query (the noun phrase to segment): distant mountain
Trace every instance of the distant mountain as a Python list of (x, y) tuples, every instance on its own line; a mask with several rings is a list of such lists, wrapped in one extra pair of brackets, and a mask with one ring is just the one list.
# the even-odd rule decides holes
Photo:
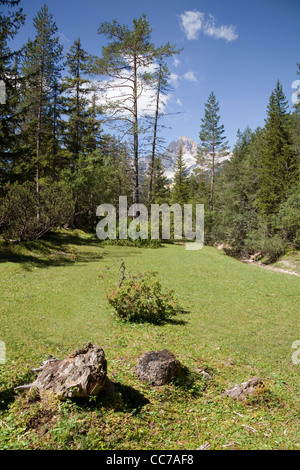
[[(197, 162), (196, 157), (197, 157), (198, 145), (193, 139), (181, 135), (177, 141), (172, 141), (168, 146), (166, 150), (162, 155), (162, 164), (164, 168), (166, 177), (170, 180), (172, 180), (174, 176), (177, 158), (179, 153), (180, 146), (182, 147), (183, 157), (184, 162), (187, 169), (188, 174), (191, 174), (197, 166)], [(148, 158), (140, 158), (140, 167), (141, 173), (145, 173), (147, 166), (148, 162)], [(218, 163), (221, 164), (225, 161), (231, 159), (231, 154), (227, 155), (229, 156), (222, 157), (218, 159)], [(209, 163), (207, 163), (200, 167), (205, 171), (210, 171)]]
[[(176, 163), (179, 152), (180, 146), (182, 147), (183, 157), (184, 162), (186, 166), (188, 174), (191, 174), (197, 166), (197, 158), (198, 144), (192, 139), (184, 136), (180, 136), (178, 140), (171, 142), (162, 156), (162, 164), (165, 169), (165, 173), (168, 179), (172, 179), (174, 175), (175, 171)], [(219, 166), (223, 164), (222, 163), (231, 158), (231, 152), (226, 156), (217, 158), (217, 162)], [(201, 166), (202, 171), (210, 171), (210, 163), (208, 162)]]
[(182, 147), (183, 159), (189, 174), (195, 169), (197, 165), (196, 160), (198, 144), (193, 140), (187, 137), (182, 136), (176, 141), (171, 142), (162, 156), (162, 164), (165, 170), (165, 174), (168, 179), (172, 179), (174, 175), (176, 163), (180, 148), (180, 146)]

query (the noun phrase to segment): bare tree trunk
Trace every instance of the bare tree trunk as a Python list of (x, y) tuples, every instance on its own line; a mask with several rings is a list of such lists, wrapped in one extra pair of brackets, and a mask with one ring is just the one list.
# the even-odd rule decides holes
[(150, 164), (149, 178), (148, 197), (148, 210), (150, 207), (152, 195), (153, 183), (154, 168), (155, 156), (156, 147), (157, 131), (158, 124), (159, 110), (160, 97), (161, 81), (161, 75), (162, 65), (160, 62), (160, 67), (159, 71), (157, 88), (156, 107), (154, 124), (154, 128), (152, 146), (152, 150)]
[(43, 91), (43, 71), (41, 72), (40, 83), (39, 102), (38, 106), (37, 127), (36, 151), (36, 186), (37, 204), (38, 208), (37, 209), (37, 220), (41, 219), (40, 218), (40, 202), (39, 198), (40, 188), (40, 152), (41, 130), (42, 109)]
[(137, 58), (135, 55), (134, 60), (134, 91), (133, 89), (134, 97), (134, 108), (133, 112), (134, 118), (133, 128), (134, 142), (134, 180), (133, 201), (134, 205), (139, 203), (139, 176), (138, 153), (138, 118), (137, 95)]
[(212, 151), (212, 165), (211, 182), (210, 201), (210, 212), (213, 213), (214, 205), (214, 193), (215, 173), (215, 129), (213, 124), (213, 132)]
[(213, 212), (214, 204), (214, 190), (215, 172), (215, 152), (213, 149), (212, 156), (212, 169), (211, 180), (210, 199), (210, 210), (211, 214)]

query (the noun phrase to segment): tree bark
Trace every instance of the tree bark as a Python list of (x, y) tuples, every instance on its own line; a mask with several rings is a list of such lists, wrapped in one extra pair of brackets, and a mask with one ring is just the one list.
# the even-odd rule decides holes
[(137, 88), (137, 58), (138, 57), (134, 56), (134, 84), (133, 95), (134, 101), (133, 106), (134, 104), (133, 117), (134, 121), (133, 122), (134, 147), (134, 180), (133, 201), (134, 205), (139, 203), (139, 175), (138, 152), (138, 121)]
[(43, 92), (43, 81), (44, 77), (43, 70), (41, 71), (40, 82), (39, 102), (38, 106), (37, 127), (36, 151), (36, 184), (37, 206), (37, 219), (39, 222), (40, 216), (40, 203), (39, 199), (40, 187), (40, 151), (41, 129), (42, 110)]
[(148, 195), (148, 210), (150, 207), (152, 195), (153, 183), (154, 166), (155, 158), (157, 131), (158, 124), (159, 110), (160, 97), (161, 79), (161, 72), (162, 66), (160, 62), (160, 66), (158, 78), (157, 92), (156, 103), (156, 109), (155, 114), (154, 129), (153, 133), (152, 150), (150, 164), (149, 180)]

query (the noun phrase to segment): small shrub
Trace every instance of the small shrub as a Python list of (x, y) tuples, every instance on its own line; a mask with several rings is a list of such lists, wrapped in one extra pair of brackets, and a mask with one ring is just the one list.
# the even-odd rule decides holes
[(109, 294), (108, 299), (109, 303), (114, 307), (119, 318), (131, 322), (148, 322), (157, 324), (162, 323), (176, 315), (177, 311), (180, 310), (177, 300), (175, 299), (174, 290), (164, 289), (153, 273), (149, 273), (139, 277), (132, 277), (124, 280), (119, 288)]

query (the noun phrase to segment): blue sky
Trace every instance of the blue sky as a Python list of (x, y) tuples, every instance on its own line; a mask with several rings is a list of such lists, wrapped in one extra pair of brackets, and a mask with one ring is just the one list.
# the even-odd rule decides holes
[[(157, 46), (169, 42), (184, 50), (175, 61), (168, 63), (172, 74), (173, 91), (167, 102), (166, 113), (178, 113), (165, 118), (165, 125), (172, 127), (164, 129), (163, 134), (167, 144), (182, 135), (187, 136), (198, 142), (201, 122), (204, 112), (204, 105), (211, 91), (215, 93), (220, 105), (221, 122), (225, 127), (226, 136), (231, 146), (235, 143), (238, 128), (244, 130), (248, 124), (253, 130), (258, 126), (263, 126), (269, 97), (278, 78), (292, 107), (292, 82), (300, 78), (297, 74), (297, 62), (300, 62), (300, 0), (159, 0), (146, 1), (142, 0), (113, 0), (109, 1), (91, 0), (48, 0), (46, 2), (57, 23), (62, 43), (66, 52), (77, 37), (81, 38), (83, 47), (90, 53), (101, 56), (101, 48), (105, 43), (105, 39), (96, 33), (101, 22), (116, 19), (121, 23), (131, 26), (132, 20), (145, 13), (152, 29), (152, 42)], [(22, 44), (29, 38), (34, 37), (32, 19), (45, 2), (44, 0), (22, 0), (22, 6), (27, 16), (26, 24), (19, 33), (16, 43)]]

